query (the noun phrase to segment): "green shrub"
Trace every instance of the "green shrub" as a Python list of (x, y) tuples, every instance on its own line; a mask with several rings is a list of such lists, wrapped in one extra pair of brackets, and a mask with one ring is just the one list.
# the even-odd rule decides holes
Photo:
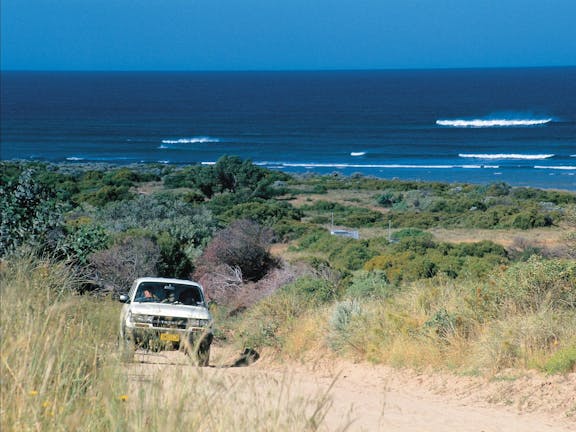
[(273, 229), (279, 242), (289, 242), (303, 237), (307, 234), (318, 229), (315, 225), (303, 223), (298, 221), (292, 220), (288, 220), (284, 219), (273, 225)]
[[(136, 233), (157, 239), (164, 238), (166, 246), (170, 242), (170, 246), (163, 247), (168, 261), (180, 259), (175, 256), (169, 260), (170, 251), (175, 251), (173, 242), (177, 242), (177, 249), (183, 252), (187, 257), (187, 261), (191, 261), (197, 258), (220, 224), (213, 216), (211, 212), (203, 207), (198, 207), (188, 204), (174, 196), (169, 194), (139, 195), (134, 200), (111, 203), (96, 212), (95, 216), (98, 223), (113, 234), (130, 232), (136, 235)], [(165, 268), (168, 273), (176, 267), (173, 265), (169, 265)], [(178, 257), (182, 256), (178, 252)]]
[(550, 374), (565, 373), (576, 372), (576, 343), (573, 343), (559, 349), (551, 355), (544, 365), (543, 370)]
[(330, 261), (334, 267), (341, 269), (345, 269), (354, 271), (362, 268), (365, 263), (376, 255), (378, 255), (376, 251), (370, 249), (368, 242), (352, 240), (346, 244), (330, 253), (329, 256)]
[(388, 298), (394, 294), (396, 290), (394, 286), (390, 284), (387, 276), (385, 272), (380, 270), (376, 270), (372, 271), (360, 271), (353, 276), (352, 281), (346, 290), (346, 296), (356, 299), (383, 299)]
[(300, 220), (302, 213), (287, 203), (270, 201), (255, 201), (237, 204), (222, 214), (222, 216), (225, 220), (248, 219), (263, 225), (271, 226), (284, 219), (293, 220)]
[(407, 263), (413, 259), (414, 254), (410, 252), (404, 251), (405, 252), (393, 253), (388, 253), (377, 256), (369, 260), (364, 266), (364, 270), (370, 271), (377, 270), (384, 271), (389, 281), (396, 284), (405, 279), (404, 269)]
[(432, 241), (433, 237), (431, 233), (415, 228), (404, 228), (392, 233), (391, 237), (395, 240), (401, 240), (408, 237), (420, 237), (430, 242)]
[(327, 303), (335, 299), (337, 295), (337, 287), (330, 281), (313, 277), (302, 277), (283, 288), (283, 290), (301, 298), (311, 307)]
[(404, 196), (400, 193), (389, 192), (385, 192), (376, 199), (377, 203), (382, 206), (386, 208), (389, 208), (398, 203), (402, 202)]
[(529, 229), (539, 227), (545, 227), (553, 225), (553, 218), (549, 215), (543, 214), (539, 212), (535, 209), (531, 209), (522, 211), (515, 216), (512, 223), (512, 227), (522, 229)]
[(92, 224), (83, 224), (70, 227), (68, 233), (58, 244), (56, 251), (62, 257), (84, 265), (88, 263), (88, 257), (93, 253), (100, 250), (105, 249), (109, 241), (109, 235), (103, 227)]
[(84, 191), (79, 194), (76, 199), (80, 202), (85, 202), (96, 207), (103, 207), (111, 202), (128, 200), (136, 196), (130, 190), (129, 186), (116, 186), (106, 185), (92, 191)]
[(39, 250), (49, 250), (55, 247), (55, 243), (62, 234), (63, 219), (62, 214), (63, 208), (56, 200), (54, 191), (40, 184), (35, 177), (35, 172), (31, 170), (23, 170), (18, 177), (13, 178), (5, 184), (0, 185), (0, 257), (13, 252), (18, 248), (24, 245), (30, 246)]
[(301, 209), (304, 213), (312, 216), (316, 223), (324, 223), (333, 222), (335, 225), (353, 227), (352, 228), (372, 225), (376, 222), (382, 220), (383, 216), (380, 212), (357, 206), (346, 206), (335, 202), (331, 202), (322, 200), (318, 200), (312, 204), (302, 206)]
[(360, 303), (354, 299), (352, 300), (346, 300), (341, 302), (337, 302), (334, 306), (332, 312), (329, 325), (329, 333), (327, 337), (328, 344), (331, 349), (337, 352), (341, 352), (354, 343), (351, 340), (353, 336), (349, 330), (354, 320), (362, 316), (362, 309)]
[(576, 310), (576, 262), (571, 260), (551, 259), (542, 259), (533, 255), (528, 261), (516, 263), (507, 270), (498, 281), (502, 286), (508, 307), (514, 311), (530, 313), (551, 308)]
[(164, 277), (189, 279), (194, 271), (193, 263), (186, 253), (185, 248), (181, 242), (166, 232), (162, 232), (157, 239), (157, 244), (160, 250), (158, 261), (156, 264), (156, 271), (158, 276)]
[(424, 328), (433, 330), (435, 334), (440, 340), (447, 341), (456, 334), (459, 321), (459, 318), (456, 314), (448, 312), (445, 308), (439, 308), (424, 324)]

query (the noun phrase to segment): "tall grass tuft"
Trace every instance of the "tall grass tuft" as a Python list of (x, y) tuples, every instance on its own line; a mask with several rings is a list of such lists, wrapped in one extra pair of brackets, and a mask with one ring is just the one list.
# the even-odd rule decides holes
[[(108, 373), (107, 358), (116, 328), (116, 311), (109, 304), (73, 294), (78, 281), (73, 272), (64, 264), (46, 260), (40, 261), (30, 258), (23, 258), (14, 262), (4, 262), (0, 276), (1, 294), (1, 308), (0, 321), (2, 330), (1, 353), (2, 389), (1, 393), (3, 430), (76, 430), (82, 428), (87, 412), (117, 409), (115, 402), (105, 401), (101, 384), (104, 376)], [(102, 424), (102, 418), (95, 416), (95, 424)]]

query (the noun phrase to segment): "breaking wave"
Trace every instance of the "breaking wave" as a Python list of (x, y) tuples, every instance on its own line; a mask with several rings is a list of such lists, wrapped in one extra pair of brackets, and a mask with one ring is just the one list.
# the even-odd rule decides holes
[(502, 127), (518, 127), (537, 126), (546, 124), (552, 121), (552, 118), (534, 119), (507, 119), (504, 118), (500, 119), (472, 119), (468, 120), (464, 119), (441, 119), (436, 121), (436, 124), (440, 126), (460, 128), (479, 128)]
[[(304, 162), (278, 162), (264, 161), (254, 163), (261, 166), (270, 166), (292, 168), (307, 168), (311, 169), (316, 168), (335, 168), (344, 169), (349, 168), (372, 169), (452, 169), (456, 168), (465, 169), (494, 169), (500, 167), (497, 165), (465, 164), (461, 165), (445, 164), (425, 164), (421, 165), (415, 164), (364, 164), (342, 163), (322, 163), (312, 162), (308, 163)], [(203, 164), (213, 164), (213, 162), (203, 162)]]
[(549, 166), (535, 165), (534, 168), (537, 169), (543, 169), (562, 170), (576, 170), (576, 166)]
[(366, 155), (366, 152), (352, 152), (351, 151), (350, 156), (357, 157)]
[(461, 153), (457, 156), (463, 158), (490, 159), (491, 160), (513, 159), (518, 160), (539, 160), (551, 158), (555, 156), (554, 154), (504, 154), (506, 153), (498, 154), (472, 154)]
[[(186, 144), (209, 143), (216, 143), (221, 141), (219, 139), (205, 136), (200, 136), (196, 137), (187, 138), (171, 139), (166, 139), (162, 140), (162, 144)], [(167, 148), (162, 146), (159, 148)]]

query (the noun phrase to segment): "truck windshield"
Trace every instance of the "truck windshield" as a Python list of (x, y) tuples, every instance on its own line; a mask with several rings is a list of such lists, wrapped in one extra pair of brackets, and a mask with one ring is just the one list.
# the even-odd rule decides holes
[(201, 292), (198, 286), (181, 284), (169, 284), (153, 282), (143, 282), (138, 287), (134, 301), (139, 302), (149, 302), (166, 303), (190, 305), (204, 305)]

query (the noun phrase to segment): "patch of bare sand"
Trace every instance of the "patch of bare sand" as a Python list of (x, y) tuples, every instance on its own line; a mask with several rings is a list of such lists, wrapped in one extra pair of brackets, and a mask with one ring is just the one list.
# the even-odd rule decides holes
[[(242, 398), (235, 399), (246, 403), (246, 410), (253, 406), (256, 399), (259, 404), (267, 403), (257, 395), (272, 395), (283, 392), (291, 398), (285, 406), (309, 401), (309, 411), (316, 409), (315, 401), (326, 396), (325, 415), (319, 429), (323, 431), (428, 431), (443, 432), (464, 431), (487, 432), (508, 431), (527, 432), (576, 431), (576, 374), (548, 377), (532, 372), (508, 371), (496, 378), (464, 377), (446, 373), (400, 370), (385, 366), (351, 362), (327, 356), (312, 362), (279, 361), (272, 352), (264, 352), (256, 363), (248, 367), (226, 368), (234, 361), (235, 353), (230, 347), (214, 346), (211, 367), (199, 369), (188, 366), (178, 352), (161, 354), (162, 361), (150, 360), (133, 366), (138, 375), (161, 371), (165, 381), (170, 374), (177, 374), (181, 381), (183, 367), (188, 374), (201, 373), (206, 377), (224, 377), (237, 383), (230, 388), (243, 390)], [(280, 383), (289, 383), (289, 389), (278, 387)], [(253, 395), (246, 394), (246, 389), (252, 389)]]

